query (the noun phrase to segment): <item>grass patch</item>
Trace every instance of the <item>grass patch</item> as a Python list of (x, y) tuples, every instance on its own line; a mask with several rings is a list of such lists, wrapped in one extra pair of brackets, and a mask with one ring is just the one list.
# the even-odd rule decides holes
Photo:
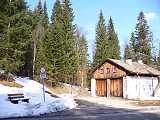
[(1, 83), (2, 85), (12, 87), (22, 88), (25, 87), (19, 84), (14, 81), (11, 82), (7, 81), (0, 81), (0, 85)]
[(71, 88), (67, 87), (57, 86), (53, 87), (49, 87), (49, 88), (53, 93), (60, 94), (71, 93)]
[(49, 88), (53, 93), (60, 94), (67, 94), (72, 92), (72, 94), (77, 94), (78, 91), (73, 88), (66, 86), (61, 85), (59, 84), (55, 85), (55, 84), (52, 86), (46, 82), (45, 83), (45, 87), (46, 85), (48, 89)]
[(2, 74), (0, 74), (0, 81), (7, 81), (11, 82), (15, 81), (12, 75)]
[(90, 95), (88, 91), (89, 90), (82, 89), (84, 88), (78, 88), (77, 86), (77, 88), (64, 85), (59, 83), (60, 84), (56, 84), (53, 82), (52, 84), (51, 81), (47, 80), (49, 81), (45, 81), (45, 86), (50, 89), (53, 93), (58, 94), (72, 94), (86, 96)]
[(137, 101), (137, 103), (135, 104), (142, 106), (159, 106), (160, 104), (160, 100), (140, 100), (142, 101)]

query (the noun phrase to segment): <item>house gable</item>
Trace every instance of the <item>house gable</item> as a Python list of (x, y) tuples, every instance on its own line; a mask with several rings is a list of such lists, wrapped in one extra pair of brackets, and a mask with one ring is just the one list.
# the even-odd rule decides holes
[(114, 78), (118, 78), (126, 76), (126, 73), (124, 69), (120, 67), (115, 64), (112, 63), (108, 61), (105, 62), (98, 67), (96, 69), (93, 74), (93, 77), (96, 79), (107, 79)]
[[(160, 76), (160, 71), (157, 70), (142, 63), (135, 62), (129, 63), (123, 61), (112, 59), (108, 59), (105, 61), (101, 63), (103, 64), (99, 64), (93, 71), (93, 77), (96, 79), (100, 78), (101, 79), (112, 78), (116, 78), (126, 76), (126, 75), (131, 76), (137, 75), (140, 76), (145, 76), (156, 77)], [(116, 68), (117, 70), (114, 69)]]

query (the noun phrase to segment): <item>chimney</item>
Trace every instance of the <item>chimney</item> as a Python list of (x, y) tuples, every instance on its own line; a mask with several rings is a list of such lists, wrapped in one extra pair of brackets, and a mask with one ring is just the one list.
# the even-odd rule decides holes
[(132, 65), (132, 59), (127, 59), (126, 62), (127, 64)]
[(143, 64), (143, 61), (142, 60), (138, 60), (139, 65), (140, 64)]

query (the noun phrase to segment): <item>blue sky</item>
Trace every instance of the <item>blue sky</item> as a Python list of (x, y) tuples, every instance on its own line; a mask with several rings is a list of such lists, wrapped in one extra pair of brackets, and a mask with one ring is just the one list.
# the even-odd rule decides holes
[[(137, 18), (140, 11), (142, 11), (145, 13), (150, 29), (153, 33), (154, 41), (153, 40), (154, 46), (158, 47), (160, 40), (160, 0), (71, 0), (73, 10), (74, 10), (75, 19), (74, 21), (81, 29), (86, 36), (88, 43), (90, 59), (92, 55), (94, 47), (95, 35), (95, 31), (96, 25), (98, 21), (100, 9), (102, 11), (106, 21), (106, 26), (108, 23), (109, 17), (112, 16), (116, 32), (117, 32), (121, 49), (122, 52), (123, 50), (125, 45), (130, 37), (131, 32), (133, 31), (137, 22)], [(50, 17), (51, 13), (55, 0), (45, 0), (47, 1), (48, 13)], [(25, 0), (28, 2), (28, 6), (32, 9), (37, 5), (38, 1), (39, 0)]]

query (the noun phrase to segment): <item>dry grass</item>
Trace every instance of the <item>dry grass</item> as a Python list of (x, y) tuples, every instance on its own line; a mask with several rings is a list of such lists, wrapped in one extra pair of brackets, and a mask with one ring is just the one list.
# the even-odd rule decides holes
[(11, 82), (15, 81), (13, 77), (13, 76), (5, 74), (0, 74), (0, 81), (7, 81)]
[(71, 87), (67, 87), (62, 85), (55, 85), (54, 83), (52, 87), (51, 84), (47, 82), (45, 82), (45, 87), (46, 85), (48, 89), (49, 88), (53, 93), (59, 94), (63, 94), (67, 93), (65, 94), (73, 92), (71, 93), (73, 94), (77, 94), (77, 90), (76, 90), (72, 88), (71, 90)]
[[(54, 93), (59, 94), (71, 93), (71, 88), (69, 87), (58, 86), (54, 87), (53, 88), (51, 87), (48, 88)], [(75, 94), (77, 93), (77, 91), (73, 89), (72, 88), (72, 93)]]
[(11, 82), (7, 81), (0, 81), (0, 85), (1, 83), (2, 85), (12, 87), (22, 88), (25, 87), (21, 85), (15, 82), (16, 81)]
[(141, 106), (156, 106), (160, 105), (160, 100), (141, 100), (143, 101), (138, 101), (138, 103), (137, 104)]
[(61, 84), (58, 84), (52, 83), (48, 80), (49, 81), (45, 81), (45, 87), (46, 85), (48, 89), (49, 88), (53, 93), (58, 94), (74, 94), (79, 96), (83, 95), (81, 96), (88, 96), (89, 94), (90, 93), (86, 90), (85, 89), (72, 87), (72, 88), (68, 86), (65, 86)]
[(90, 96), (89, 92), (87, 90), (81, 89), (77, 89), (69, 87), (63, 86), (56, 86), (54, 87), (48, 87), (53, 93), (58, 94), (74, 94), (80, 96)]

